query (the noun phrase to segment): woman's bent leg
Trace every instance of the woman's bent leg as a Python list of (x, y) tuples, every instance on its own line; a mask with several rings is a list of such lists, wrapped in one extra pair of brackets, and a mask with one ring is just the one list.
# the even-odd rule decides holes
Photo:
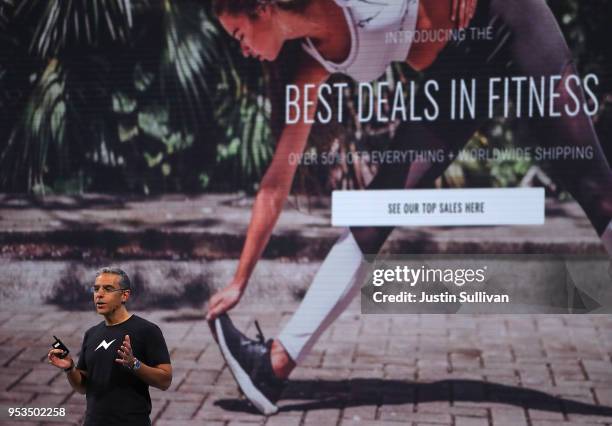
[[(591, 119), (582, 108), (574, 117), (564, 111), (564, 105), (575, 105), (574, 96), (578, 98), (578, 105), (585, 105), (583, 89), (577, 86), (578, 74), (572, 60), (570, 52), (553, 15), (544, 0), (521, 0), (514, 2), (499, 0), (491, 0), (491, 14), (503, 23), (506, 32), (510, 34), (505, 51), (495, 61), (499, 63), (511, 63), (512, 72), (518, 75), (540, 78), (556, 77), (557, 81), (555, 92), (559, 95), (552, 110), (560, 112), (560, 117), (527, 118), (529, 126), (536, 138), (535, 142), (543, 148), (568, 147), (587, 154), (586, 158), (578, 156), (550, 159), (551, 176), (566, 189), (582, 207), (593, 226), (602, 239), (608, 252), (612, 257), (612, 231), (610, 231), (612, 214), (612, 172), (600, 144)], [(568, 87), (573, 89), (571, 94)]]

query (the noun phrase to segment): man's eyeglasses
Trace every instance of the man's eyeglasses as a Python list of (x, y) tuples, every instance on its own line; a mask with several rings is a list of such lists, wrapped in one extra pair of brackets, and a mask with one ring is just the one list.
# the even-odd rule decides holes
[(95, 286), (90, 287), (90, 291), (94, 294), (99, 292), (102, 291), (102, 293), (111, 293), (121, 291), (127, 291), (127, 289), (120, 288), (116, 288), (112, 286), (108, 285), (104, 286), (93, 285)]

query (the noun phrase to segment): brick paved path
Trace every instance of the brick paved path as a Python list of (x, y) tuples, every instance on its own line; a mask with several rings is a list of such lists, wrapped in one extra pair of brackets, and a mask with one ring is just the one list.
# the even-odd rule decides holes
[[(360, 316), (355, 304), (330, 329), (303, 366), (295, 371), (292, 383), (285, 393), (280, 414), (267, 419), (256, 414), (240, 399), (234, 383), (198, 311), (156, 311), (139, 313), (161, 326), (171, 351), (174, 373), (173, 384), (168, 392), (152, 391), (154, 425), (322, 425), (452, 425), (457, 426), (504, 425), (612, 425), (612, 316)], [(70, 348), (79, 348), (84, 330), (100, 319), (91, 313), (61, 311), (50, 307), (26, 312), (3, 308), (0, 317), (0, 424), (39, 424), (31, 419), (23, 421), (8, 420), (6, 407), (65, 407), (68, 414), (66, 418), (47, 418), (56, 424), (78, 424), (84, 413), (84, 396), (72, 393), (62, 373), (45, 363), (45, 357), (52, 334), (59, 335)], [(286, 311), (270, 313), (255, 307), (234, 311), (234, 320), (254, 335), (252, 320), (256, 315), (266, 333), (274, 335), (288, 317), (293, 306)]]

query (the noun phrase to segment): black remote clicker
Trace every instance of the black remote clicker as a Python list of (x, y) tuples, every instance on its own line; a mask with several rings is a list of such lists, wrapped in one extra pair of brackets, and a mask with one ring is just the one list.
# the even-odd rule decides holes
[(54, 334), (55, 342), (51, 346), (55, 349), (59, 349), (63, 351), (63, 353), (58, 355), (59, 358), (62, 359), (66, 357), (69, 353), (70, 352), (66, 345), (57, 337)]

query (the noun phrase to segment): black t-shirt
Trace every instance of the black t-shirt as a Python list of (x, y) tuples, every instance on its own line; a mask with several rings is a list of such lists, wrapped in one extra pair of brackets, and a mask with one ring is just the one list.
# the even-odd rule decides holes
[(161, 331), (158, 326), (133, 314), (129, 319), (122, 323), (112, 326), (107, 326), (104, 321), (89, 329), (85, 334), (77, 368), (87, 372), (86, 385), (87, 408), (85, 422), (86, 426), (103, 425), (124, 425), (137, 426), (150, 424), (151, 401), (147, 384), (140, 380), (131, 370), (114, 361), (119, 357), (117, 352), (120, 348), (125, 335), (129, 335), (134, 356), (148, 366), (170, 363), (169, 353)]

